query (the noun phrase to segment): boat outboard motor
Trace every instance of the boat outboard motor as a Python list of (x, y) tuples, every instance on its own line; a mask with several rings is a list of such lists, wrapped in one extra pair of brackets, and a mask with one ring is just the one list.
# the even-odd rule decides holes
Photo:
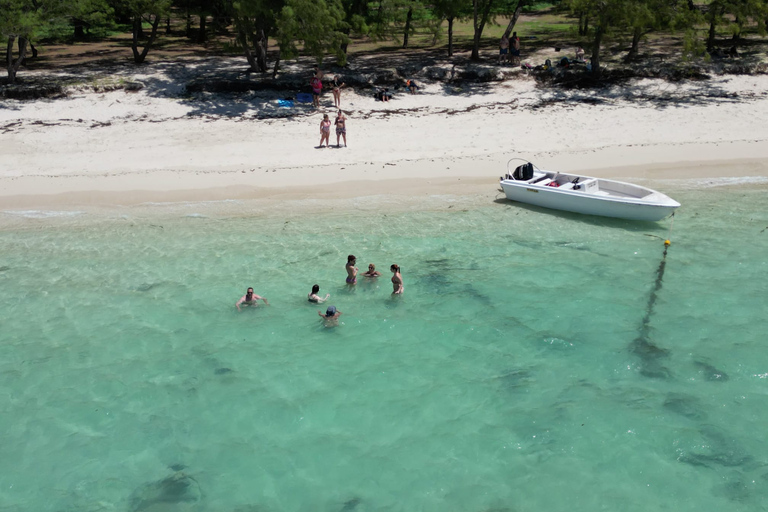
[(526, 181), (532, 179), (534, 174), (534, 169), (532, 163), (528, 162), (516, 168), (513, 174), (513, 178), (517, 180)]

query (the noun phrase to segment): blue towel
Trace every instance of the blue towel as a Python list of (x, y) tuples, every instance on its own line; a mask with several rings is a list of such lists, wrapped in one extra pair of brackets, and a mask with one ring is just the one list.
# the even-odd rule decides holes
[(301, 103), (312, 103), (313, 99), (312, 95), (307, 93), (298, 93), (296, 96), (296, 101), (300, 102)]
[(291, 100), (279, 99), (278, 102), (278, 106), (280, 107), (289, 108), (294, 106), (294, 102)]

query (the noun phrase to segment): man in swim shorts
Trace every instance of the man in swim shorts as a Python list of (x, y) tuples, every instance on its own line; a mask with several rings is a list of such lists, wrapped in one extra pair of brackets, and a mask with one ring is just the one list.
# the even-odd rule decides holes
[(500, 65), (504, 62), (508, 61), (509, 45), (509, 39), (505, 32), (502, 36), (500, 41), (499, 64)]
[(241, 310), (240, 305), (249, 306), (257, 306), (257, 300), (262, 300), (266, 306), (268, 304), (267, 299), (263, 297), (259, 296), (255, 294), (253, 288), (249, 287), (245, 295), (243, 296), (237, 301), (236, 306), (239, 311)]

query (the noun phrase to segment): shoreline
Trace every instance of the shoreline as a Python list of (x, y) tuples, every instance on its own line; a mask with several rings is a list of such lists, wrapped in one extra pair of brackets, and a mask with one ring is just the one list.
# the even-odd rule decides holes
[[(299, 106), (282, 118), (259, 120), (253, 114), (278, 109), (276, 97), (259, 95), (178, 97), (149, 91), (89, 93), (54, 101), (6, 102), (0, 112), (0, 211), (29, 208), (136, 205), (148, 202), (215, 201), (233, 199), (274, 201), (353, 198), (380, 195), (411, 197), (439, 194), (460, 195), (494, 194), (511, 158), (524, 158), (541, 168), (627, 181), (641, 180), (663, 192), (668, 180), (712, 180), (768, 177), (768, 92), (768, 76), (731, 76), (702, 83), (672, 83), (646, 79), (598, 90), (539, 89), (532, 79), (509, 80), (481, 88), (445, 89), (441, 83), (426, 84), (419, 94), (402, 94), (386, 105), (350, 90), (341, 97), (347, 118), (349, 148), (317, 149), (318, 125), (323, 113), (335, 114), (327, 94), (319, 111)], [(143, 76), (166, 77), (162, 68), (143, 68)]]
[[(277, 200), (344, 199), (384, 194), (408, 197), (439, 194), (460, 196), (490, 193), (498, 190), (498, 176), (506, 171), (506, 162), (499, 161), (506, 156), (496, 154), (479, 162), (476, 157), (398, 161), (393, 163), (360, 162), (341, 169), (333, 165), (318, 166), (311, 169), (284, 168), (276, 169), (189, 171), (158, 170), (139, 173), (129, 172), (115, 174), (51, 176), (43, 175), (0, 178), (0, 203), (4, 209), (93, 206), (132, 206), (150, 202), (194, 202), (236, 200)], [(579, 153), (535, 155), (528, 158), (543, 168), (627, 181), (652, 182), (652, 187), (669, 185), (670, 181), (701, 181), (724, 179), (768, 178), (768, 145), (751, 142), (731, 142), (712, 145), (696, 144), (672, 147), (655, 146), (612, 148)], [(611, 162), (619, 160), (619, 155), (626, 160), (631, 159), (634, 165), (612, 166)], [(662, 160), (674, 154), (685, 157), (681, 160)], [(595, 162), (601, 167), (590, 167), (590, 162)]]

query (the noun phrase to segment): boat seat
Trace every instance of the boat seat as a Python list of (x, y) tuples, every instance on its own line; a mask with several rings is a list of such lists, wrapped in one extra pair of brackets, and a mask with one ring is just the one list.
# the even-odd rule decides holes
[(569, 182), (564, 184), (559, 187), (562, 190), (569, 190), (573, 189), (574, 185), (572, 182)]
[(547, 186), (550, 182), (551, 184), (552, 180), (548, 178), (544, 178), (533, 183), (539, 186)]

